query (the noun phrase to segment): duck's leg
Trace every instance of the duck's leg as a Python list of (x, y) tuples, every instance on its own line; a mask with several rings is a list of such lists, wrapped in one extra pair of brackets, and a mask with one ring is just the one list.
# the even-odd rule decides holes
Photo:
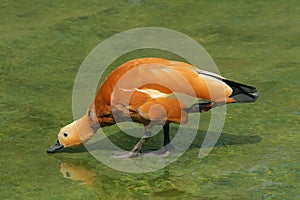
[[(170, 143), (170, 138), (169, 131), (170, 133), (170, 128), (169, 124), (165, 124), (163, 127), (164, 134), (164, 138), (163, 147), (158, 150), (153, 150), (146, 152), (148, 153), (143, 153), (143, 156), (146, 157), (156, 157), (154, 156), (164, 157), (169, 155), (171, 149), (173, 149), (172, 145)], [(117, 154), (112, 157), (116, 158), (128, 158), (135, 157), (141, 154), (142, 153), (141, 150), (143, 145), (151, 136), (151, 132), (146, 129), (143, 136), (137, 144), (133, 147), (131, 151), (125, 153)]]
[(172, 145), (170, 143), (170, 134), (169, 136), (170, 130), (170, 126), (169, 124), (165, 124), (163, 127), (164, 135), (164, 141), (163, 146), (159, 151), (158, 149), (158, 154), (167, 154), (165, 153), (169, 154), (170, 150), (174, 149)]
[(156, 156), (161, 157), (165, 157), (169, 155), (171, 150), (174, 149), (172, 145), (170, 143), (170, 138), (169, 131), (170, 133), (170, 128), (169, 124), (165, 124), (163, 127), (164, 134), (164, 138), (163, 147), (155, 151), (153, 151), (146, 153), (143, 154), (144, 157), (154, 157)]
[(151, 132), (149, 131), (145, 131), (143, 136), (137, 144), (135, 145), (131, 151), (132, 153), (136, 154), (141, 153), (142, 146), (149, 138), (150, 136), (151, 138)]
[(129, 158), (138, 156), (141, 152), (142, 146), (151, 136), (151, 132), (146, 130), (145, 131), (143, 136), (137, 144), (133, 147), (131, 151), (125, 153), (117, 154), (112, 157), (116, 158)]
[(165, 124), (163, 127), (164, 135), (164, 148), (168, 151), (174, 148), (172, 146), (170, 143), (170, 138), (169, 134), (170, 130), (170, 126), (169, 124)]

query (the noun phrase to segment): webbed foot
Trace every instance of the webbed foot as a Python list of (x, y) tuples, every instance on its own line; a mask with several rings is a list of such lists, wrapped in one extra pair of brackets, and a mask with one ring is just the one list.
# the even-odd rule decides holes
[(141, 154), (140, 152), (136, 152), (128, 151), (129, 152), (116, 153), (111, 157), (114, 158), (131, 158), (139, 156)]

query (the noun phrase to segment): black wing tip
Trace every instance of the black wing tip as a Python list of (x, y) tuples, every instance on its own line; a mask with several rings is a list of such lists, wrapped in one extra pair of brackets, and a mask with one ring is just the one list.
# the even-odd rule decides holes
[(231, 95), (229, 96), (232, 98), (238, 103), (248, 103), (255, 102), (259, 97), (258, 91), (257, 91), (256, 87), (251, 86), (243, 84), (226, 79), (222, 80), (229, 86), (231, 87), (233, 91)]

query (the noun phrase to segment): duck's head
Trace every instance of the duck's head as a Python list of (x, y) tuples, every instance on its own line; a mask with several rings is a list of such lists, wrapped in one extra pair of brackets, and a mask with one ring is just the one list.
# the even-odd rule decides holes
[(94, 134), (95, 130), (91, 129), (90, 122), (87, 114), (81, 118), (62, 128), (60, 130), (57, 141), (54, 146), (51, 146), (47, 151), (47, 153), (54, 153), (58, 150), (64, 148), (72, 147), (80, 145), (84, 143), (90, 139)]

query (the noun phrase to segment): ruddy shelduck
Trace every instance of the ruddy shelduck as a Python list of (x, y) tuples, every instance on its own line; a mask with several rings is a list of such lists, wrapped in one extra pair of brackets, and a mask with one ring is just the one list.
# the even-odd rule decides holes
[[(81, 118), (64, 127), (60, 130), (56, 144), (47, 150), (48, 153), (53, 153), (60, 149), (79, 145), (88, 141), (100, 127), (110, 126), (120, 122), (131, 121), (143, 124), (145, 128), (144, 135), (131, 151), (119, 157), (132, 157), (138, 155), (141, 151), (143, 143), (147, 141), (151, 135), (151, 127), (157, 125), (163, 126), (164, 138), (164, 149), (169, 152), (170, 146), (169, 127), (170, 123), (176, 123), (183, 124), (188, 121), (188, 113), (203, 112), (215, 107), (230, 103), (235, 103), (254, 102), (258, 97), (257, 91), (255, 87), (249, 86), (229, 80), (219, 75), (199, 69), (187, 63), (159, 58), (141, 58), (129, 61), (116, 68), (106, 79), (100, 87), (92, 103), (89, 107), (86, 114)], [(179, 98), (177, 98), (177, 94), (182, 94), (196, 98), (198, 101), (188, 106)]]

